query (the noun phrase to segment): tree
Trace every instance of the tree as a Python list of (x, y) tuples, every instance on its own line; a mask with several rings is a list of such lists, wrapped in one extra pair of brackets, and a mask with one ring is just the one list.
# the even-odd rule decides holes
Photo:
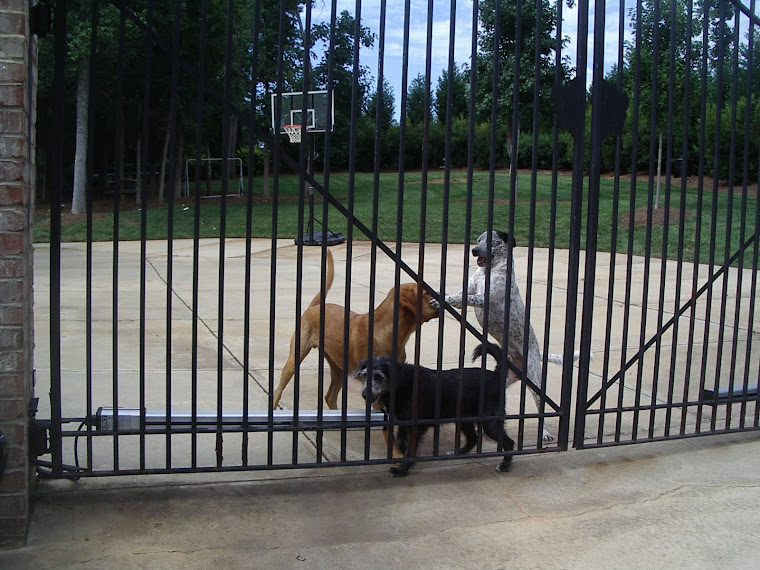
[[(477, 57), (476, 110), (479, 122), (491, 121), (492, 83), (494, 64), (494, 53), (498, 54), (497, 110), (501, 121), (508, 121), (512, 117), (515, 58), (519, 51), (518, 76), (519, 124), (531, 125), (534, 111), (540, 114), (539, 128), (551, 127), (553, 119), (553, 104), (551, 98), (551, 88), (555, 81), (555, 59), (557, 16), (557, 7), (547, 0), (541, 0), (536, 5), (539, 9), (539, 18), (532, 4), (525, 4), (520, 14), (516, 14), (516, 3), (501, 2), (498, 45), (496, 43), (496, 0), (479, 0), (479, 17), (481, 29), (478, 40), (479, 50)], [(535, 58), (535, 45), (539, 45), (539, 109), (533, 109)], [(561, 65), (560, 75), (561, 81), (567, 80), (570, 72), (569, 66), (565, 60)], [(517, 33), (518, 21), (520, 25), (519, 37)], [(568, 39), (563, 39), (562, 44), (567, 43)], [(506, 126), (501, 122), (499, 127)]]
[[(334, 35), (334, 43), (331, 50), (331, 27), (329, 23), (320, 23), (313, 26), (312, 37), (315, 46), (321, 44), (322, 54), (314, 68), (314, 83), (321, 88), (326, 89), (331, 76), (335, 105), (335, 119), (331, 163), (335, 166), (347, 167), (350, 147), (350, 125), (352, 105), (357, 104), (359, 113), (366, 108), (365, 101), (371, 87), (371, 79), (368, 67), (360, 65), (354, 74), (354, 51), (359, 49), (360, 45), (368, 48), (374, 45), (375, 36), (366, 26), (359, 26), (357, 31), (355, 19), (347, 10), (343, 10), (336, 20)], [(356, 100), (354, 100), (354, 87), (356, 87)]]
[[(88, 149), (88, 135), (90, 100), (90, 62), (92, 27), (92, 8), (89, 2), (81, 2), (73, 5), (68, 16), (69, 71), (76, 73), (76, 111), (75, 148), (71, 211), (75, 214), (85, 213), (86, 208), (87, 167)], [(99, 49), (106, 52), (115, 50), (114, 43), (119, 20), (118, 12), (115, 7), (108, 5), (99, 10), (98, 15), (101, 27), (98, 36)]]
[[(469, 70), (466, 65), (462, 65), (460, 69), (455, 63), (453, 67), (452, 82), (451, 119), (457, 119), (466, 118), (469, 112)], [(435, 101), (434, 106), (436, 117), (439, 122), (447, 121), (448, 92), (449, 76), (448, 69), (444, 69), (439, 77), (435, 94)]]
[[(426, 109), (425, 108), (425, 97), (427, 88), (424, 75), (419, 73), (412, 81), (408, 89), (406, 103), (406, 113), (408, 124), (423, 124)], [(430, 104), (427, 110), (428, 115), (432, 117), (433, 109), (433, 98), (430, 96)]]
[(383, 78), (382, 88), (377, 88), (367, 101), (365, 112), (365, 116), (373, 122), (375, 122), (378, 99), (380, 99), (380, 122), (374, 126), (380, 129), (383, 133), (387, 131), (394, 122), (395, 102), (395, 98), (391, 87), (387, 80)]

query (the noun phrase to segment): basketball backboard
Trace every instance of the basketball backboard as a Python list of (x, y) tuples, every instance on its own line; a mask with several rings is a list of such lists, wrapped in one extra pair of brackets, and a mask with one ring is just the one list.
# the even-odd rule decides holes
[[(305, 120), (307, 131), (312, 133), (325, 132), (333, 129), (334, 115), (334, 100), (329, 102), (327, 90), (323, 91), (310, 91), (306, 93), (306, 111)], [(279, 120), (277, 122), (276, 110), (277, 94), (271, 94), (272, 131), (281, 134), (286, 134), (285, 125), (299, 125), (304, 122), (304, 92), (290, 92), (282, 94), (282, 105)]]

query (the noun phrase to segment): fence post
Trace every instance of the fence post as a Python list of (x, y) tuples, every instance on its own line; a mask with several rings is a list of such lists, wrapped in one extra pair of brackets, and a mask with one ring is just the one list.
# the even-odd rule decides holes
[(0, 429), (6, 442), (0, 451), (4, 456), (6, 466), (0, 476), (0, 549), (21, 546), (25, 540), (30, 508), (30, 498), (34, 482), (34, 472), (29, 460), (28, 418), (30, 402), (33, 396), (32, 225), (34, 168), (34, 127), (32, 115), (36, 90), (36, 43), (30, 35), (29, 0), (4, 0), (0, 14)]

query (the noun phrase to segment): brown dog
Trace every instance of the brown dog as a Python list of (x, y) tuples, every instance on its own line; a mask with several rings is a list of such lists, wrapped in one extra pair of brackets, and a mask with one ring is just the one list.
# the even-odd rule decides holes
[[(327, 302), (324, 306), (325, 316), (324, 355), (330, 366), (331, 381), (324, 399), (330, 409), (337, 409), (337, 399), (343, 383), (344, 339), (344, 327), (345, 307)], [(406, 359), (405, 346), (418, 321), (422, 323), (438, 316), (438, 310), (430, 305), (431, 295), (426, 291), (422, 291), (421, 315), (417, 314), (417, 284), (400, 284), (398, 320), (398, 358), (401, 363)], [(333, 279), (333, 259), (329, 249), (327, 255), (327, 270), (325, 291), (316, 295), (301, 317), (299, 364), (312, 349), (319, 347), (320, 319), (320, 302), (330, 289)], [(393, 348), (394, 286), (374, 312), (373, 356), (391, 356)], [(369, 314), (359, 314), (349, 311), (349, 325), (348, 367), (346, 373), (351, 374), (358, 369), (359, 362), (368, 357)], [(291, 340), (289, 357), (282, 371), (279, 384), (273, 394), (273, 408), (277, 407), (283, 391), (295, 373), (295, 347), (296, 331)]]

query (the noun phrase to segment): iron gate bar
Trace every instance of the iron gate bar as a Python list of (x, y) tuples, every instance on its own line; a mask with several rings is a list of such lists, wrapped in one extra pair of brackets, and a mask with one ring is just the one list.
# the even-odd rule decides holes
[[(585, 416), (582, 411), (587, 398), (591, 337), (593, 322), (598, 220), (599, 210), (599, 184), (601, 164), (602, 126), (602, 113), (608, 111), (603, 108), (602, 90), (604, 85), (603, 72), (605, 21), (605, 0), (596, 0), (595, 5), (594, 38), (591, 119), (591, 151), (588, 186), (584, 282), (580, 347), (581, 353), (579, 361), (577, 398), (574, 441), (573, 445), (578, 448), (583, 448), (585, 436)], [(565, 361), (572, 362), (568, 357), (566, 343)], [(588, 5), (584, 13), (588, 18)], [(574, 171), (579, 166), (577, 162), (574, 166)], [(567, 366), (570, 371), (569, 377), (573, 367)], [(581, 164), (581, 176), (584, 169)]]
[[(92, 299), (92, 267), (93, 207), (93, 183), (94, 145), (88, 143), (88, 152), (86, 170), (86, 247), (85, 316), (86, 322), (85, 327), (86, 389), (85, 387), (86, 413), (89, 417), (93, 412), (92, 379)], [(89, 70), (94, 70), (96, 66), (96, 59), (99, 18), (99, 2), (95, 0), (92, 8), (89, 65)], [(90, 425), (87, 425), (87, 437), (86, 441), (87, 453), (87, 468), (92, 470), (92, 461), (93, 443)], [(88, 141), (95, 141), (95, 113), (88, 113), (87, 127), (88, 131)], [(89, 101), (95, 100), (96, 94), (96, 73), (89, 73)]]
[[(671, 171), (673, 146), (674, 100), (675, 38), (675, 26), (671, 26), (669, 36), (670, 46), (669, 51), (668, 96), (667, 137), (665, 156), (664, 217), (662, 235), (661, 259), (668, 259), (670, 217), (671, 195), (669, 189), (671, 185)], [(654, 437), (654, 432), (656, 415), (654, 406), (657, 398), (657, 389), (660, 377), (660, 365), (662, 353), (662, 335), (655, 346), (655, 361), (653, 375), (653, 386), (650, 399), (651, 404), (648, 437)], [(663, 265), (660, 275), (657, 326), (659, 331), (662, 327), (665, 304), (666, 267)], [(661, 172), (661, 147), (658, 153), (657, 198), (659, 198), (659, 191)], [(671, 373), (668, 378), (668, 398), (672, 403), (672, 396), (670, 386), (674, 380)], [(671, 13), (675, 13), (675, 0), (671, 0)], [(672, 352), (673, 358), (676, 353), (675, 347)], [(681, 293), (677, 292), (677, 296)]]
[[(250, 337), (251, 299), (252, 294), (251, 281), (252, 272), (251, 265), (252, 242), (253, 200), (253, 176), (247, 176), (245, 251), (244, 319), (244, 340), (243, 375), (243, 413), (245, 418), (243, 427), (247, 429), (247, 417), (249, 409), (249, 389), (250, 385), (248, 373), (250, 362)], [(255, 2), (254, 7), (252, 52), (251, 57), (251, 92), (255, 92), (258, 81), (258, 61), (261, 2)], [(248, 165), (253, 164), (255, 142), (253, 129), (249, 129), (248, 144)], [(242, 439), (242, 461), (244, 466), (248, 466), (248, 447), (249, 439), (247, 433), (244, 433)], [(256, 125), (256, 110), (255, 105), (250, 105), (249, 125)], [(196, 205), (197, 210), (200, 205)]]
[[(718, 212), (716, 196), (719, 189), (718, 180), (714, 177), (712, 185), (712, 201), (708, 266), (711, 273), (715, 264), (715, 258), (717, 231), (715, 224)], [(721, 106), (716, 105), (715, 114), (715, 126), (714, 141), (715, 149), (713, 153), (713, 168), (715, 173), (719, 173), (720, 161), (720, 143), (721, 139), (722, 111)], [(709, 317), (712, 312), (713, 290), (712, 282), (708, 288), (705, 312), (705, 326), (703, 338), (703, 347), (708, 345), (710, 334), (710, 324)], [(700, 388), (704, 390), (707, 380), (707, 372), (708, 366), (707, 351), (703, 351), (700, 375)], [(717, 89), (716, 100), (723, 101), (723, 89), (722, 85), (723, 73), (723, 65), (717, 67)], [(724, 41), (722, 33), (717, 42), (717, 61), (723, 61), (724, 53)], [(721, 28), (725, 25), (726, 15), (726, 3), (721, 3), (718, 10), (719, 14), (718, 21)], [(710, 429), (715, 429), (715, 416), (711, 414), (710, 423)], [(718, 379), (717, 376), (713, 382), (717, 390)], [(696, 427), (701, 430), (701, 422)], [(699, 411), (703, 411), (700, 406)]]
[[(734, 12), (734, 35), (733, 42), (735, 47), (732, 60), (732, 83), (731, 87), (732, 95), (731, 123), (732, 127), (730, 137), (728, 192), (727, 219), (731, 221), (734, 205), (735, 166), (734, 161), (736, 157), (736, 111), (738, 95), (737, 77), (738, 73), (739, 23), (740, 12)], [(738, 343), (738, 314), (741, 304), (741, 292), (739, 288), (735, 306), (735, 319), (733, 329), (732, 347), (730, 359), (730, 370), (735, 371), (736, 361), (736, 351)], [(721, 303), (721, 311), (719, 337), (718, 344), (719, 354), (716, 365), (719, 370), (722, 365), (723, 345), (725, 338), (725, 323), (727, 315), (726, 303)], [(730, 254), (731, 224), (726, 223), (726, 242), (724, 252), (724, 264), (728, 259)], [(732, 403), (729, 401), (726, 412), (726, 428), (730, 427)], [(728, 296), (728, 279), (723, 279), (722, 300)], [(737, 277), (737, 287), (741, 286), (741, 271), (742, 263), (740, 258), (739, 265), (739, 273)], [(729, 378), (729, 388), (733, 391), (735, 379), (733, 373)], [(739, 212), (743, 220), (743, 212)]]
[[(675, 385), (675, 373), (678, 344), (679, 320), (673, 324), (669, 381), (668, 390), (668, 403), (673, 405)], [(685, 225), (686, 215), (685, 208), (680, 208), (679, 217), (676, 277), (677, 284), (683, 283), (683, 249), (685, 237)], [(689, 132), (689, 112), (691, 97), (691, 74), (685, 74), (684, 83), (684, 105), (682, 129), (684, 134)], [(687, 25), (685, 59), (685, 68), (691, 69), (692, 7), (692, 2), (688, 2), (686, 7), (687, 11)], [(680, 199), (679, 206), (686, 203), (686, 192), (688, 169), (688, 165), (685, 170), (681, 169)], [(665, 435), (670, 436), (672, 416), (672, 408), (668, 407), (665, 414)], [(671, 34), (670, 68), (674, 70), (675, 60), (675, 44), (672, 31)], [(674, 307), (679, 307), (681, 300), (681, 286), (675, 288)], [(681, 151), (682, 158), (688, 156), (688, 137), (684, 136)], [(671, 72), (669, 97), (673, 99), (674, 76)], [(671, 13), (675, 13), (676, 5), (675, 0), (671, 1)], [(684, 386), (683, 400), (688, 398), (688, 390)], [(669, 124), (669, 137), (673, 128), (672, 120)], [(680, 410), (684, 416), (687, 412), (686, 407)], [(669, 152), (668, 161), (672, 160), (672, 156)], [(669, 180), (666, 184), (666, 193), (668, 188)], [(671, 138), (668, 145), (672, 145)]]
[(52, 156), (51, 175), (53, 186), (50, 198), (51, 221), (50, 256), (50, 337), (51, 384), (50, 391), (51, 406), (50, 449), (52, 461), (52, 475), (59, 478), (62, 474), (63, 453), (61, 433), (61, 392), (62, 384), (60, 359), (61, 353), (61, 297), (60, 292), (61, 278), (61, 207), (63, 180), (63, 146), (65, 138), (65, 130), (64, 119), (65, 107), (64, 103), (67, 38), (66, 16), (67, 12), (66, 0), (59, 0), (55, 6), (55, 51), (54, 78), (55, 92), (60, 95), (54, 101), (54, 127), (53, 131), (54, 149)]
[[(749, 158), (750, 107), (746, 105), (745, 110), (745, 132), (743, 182), (742, 194), (743, 192), (742, 212), (746, 212), (749, 172), (748, 158)], [(748, 322), (754, 322), (755, 297), (757, 282), (758, 242), (755, 240), (750, 291), (751, 290)], [(746, 101), (751, 101), (752, 83), (754, 36), (754, 23), (750, 23), (749, 29), (748, 52), (748, 76)], [(749, 358), (745, 358), (745, 363), (743, 389), (746, 393), (748, 389), (749, 373)], [(746, 410), (746, 404), (742, 402), (740, 427), (744, 427), (744, 417)], [(747, 335), (746, 353), (751, 354), (752, 335)], [(756, 207), (755, 218), (755, 229), (760, 225), (760, 208)], [(760, 405), (756, 405), (755, 421), (756, 425), (758, 421), (758, 409)], [(760, 157), (759, 155), (757, 179), (760, 179)], [(756, 2), (752, 0), (751, 9), (754, 14)], [(744, 236), (744, 217), (741, 235)], [(760, 404), (760, 396), (757, 403)]]
[[(544, 327), (544, 355), (549, 354), (549, 334), (552, 308), (556, 241), (557, 198), (558, 194), (559, 149), (559, 125), (557, 113), (553, 113), (552, 123), (552, 140), (553, 144), (552, 163), (551, 195), (548, 255), (548, 266), (546, 304), (547, 310)], [(555, 51), (555, 84), (560, 85), (564, 79), (561, 69), (563, 34), (562, 36), (563, 6), (564, 2), (556, 2), (557, 10), (557, 29)], [(539, 419), (539, 430), (541, 433), (544, 427), (543, 420)], [(544, 357), (543, 368), (547, 369), (548, 359)], [(546, 397), (545, 390), (542, 396), (542, 402)], [(545, 412), (545, 406), (538, 411)]]
[[(533, 245), (535, 237), (537, 189), (538, 159), (538, 138), (539, 126), (537, 110), (540, 104), (539, 89), (540, 82), (541, 42), (536, 40), (534, 50), (534, 68), (533, 107), (534, 111), (532, 128), (533, 132), (532, 143), (530, 197), (529, 249), (527, 283), (533, 283), (534, 249)], [(539, 414), (545, 411), (544, 397), (546, 393), (548, 360), (548, 350), (544, 350), (541, 369), (541, 403), (538, 408)], [(539, 449), (543, 444), (544, 419), (539, 417), (536, 441), (536, 445)], [(541, 8), (543, 4), (536, 2), (535, 6), (536, 30), (542, 30)], [(530, 312), (532, 288), (528, 287), (526, 293), (526, 317), (530, 322)], [(551, 307), (547, 304), (546, 322), (551, 321)], [(548, 340), (548, 334), (544, 334), (544, 341)]]
[[(332, 0), (330, 23), (327, 90), (327, 100), (331, 102), (334, 98), (334, 82), (335, 36), (337, 12), (337, 0)], [(324, 402), (321, 396), (324, 392), (324, 383), (325, 305), (323, 301), (320, 305), (320, 337), (318, 349), (319, 353), (317, 381), (317, 392), (318, 396), (317, 409), (320, 414), (324, 409)], [(333, 122), (333, 113), (328, 113), (327, 120), (327, 128), (325, 134), (323, 170), (323, 187), (329, 192), (330, 184), (330, 158), (332, 146), (332, 134), (335, 126)], [(328, 200), (322, 200), (322, 221), (321, 225), (324, 231), (328, 226)], [(317, 439), (316, 454), (320, 461), (323, 455), (323, 439), (322, 432), (318, 430)], [(325, 266), (327, 251), (327, 240), (323, 238), (321, 250), (321, 265)], [(326, 272), (320, 272), (320, 291), (324, 291), (326, 287)]]
[[(443, 170), (443, 194), (441, 240), (442, 245), (439, 284), (440, 290), (445, 290), (446, 278), (446, 267), (444, 261), (447, 257), (448, 228), (451, 170), (451, 146), (453, 105), (446, 105), (445, 128)], [(454, 47), (454, 41), (449, 41), (447, 69), (449, 80), (446, 87), (446, 101), (453, 101)], [(443, 366), (443, 336), (444, 328), (442, 324), (438, 331), (436, 369), (441, 370)], [(449, 38), (454, 38), (456, 30), (456, 0), (451, 0), (449, 7)], [(434, 455), (438, 454), (440, 443), (440, 425), (436, 424), (434, 430), (434, 441), (433, 445)], [(461, 372), (457, 388), (457, 413), (461, 408)], [(440, 419), (440, 391), (436, 391), (436, 419)], [(455, 447), (460, 447), (461, 436), (459, 426), (455, 426)], [(460, 347), (459, 356), (459, 362), (463, 362), (464, 356), (463, 351)]]
[[(619, 131), (615, 136), (615, 151), (612, 217), (610, 243), (610, 252), (609, 275), (607, 293), (607, 311), (605, 321), (605, 334), (604, 341), (602, 378), (606, 378), (609, 374), (610, 360), (609, 356), (611, 345), (613, 310), (614, 288), (616, 269), (617, 249), (619, 217), (620, 183), (620, 168), (622, 145), (622, 136)], [(617, 66), (618, 70), (623, 70), (623, 42), (618, 42), (617, 59)], [(604, 415), (600, 415), (597, 433), (597, 444), (602, 442), (604, 430)], [(618, 38), (624, 37), (625, 23), (624, 18), (618, 17)], [(616, 83), (617, 91), (623, 93), (622, 73), (618, 73)], [(619, 14), (625, 14), (625, 0), (620, 0)], [(602, 393), (600, 407), (606, 408), (606, 391)], [(544, 333), (548, 336), (548, 330)]]
[[(198, 60), (198, 76), (196, 82), (196, 142), (194, 172), (195, 177), (194, 190), (193, 235), (193, 255), (191, 344), (192, 344), (191, 365), (191, 409), (192, 413), (191, 458), (191, 465), (196, 468), (198, 447), (197, 441), (198, 429), (197, 417), (198, 407), (198, 353), (197, 346), (198, 342), (199, 288), (199, 270), (201, 193), (200, 195), (202, 150), (203, 134), (202, 126), (204, 118), (206, 50), (207, 22), (207, 0), (202, 0)], [(244, 405), (244, 418), (247, 418), (247, 397), (243, 399)]]
[[(119, 19), (117, 69), (115, 112), (115, 127), (114, 156), (115, 172), (120, 173), (122, 169), (122, 153), (123, 119), (122, 115), (123, 95), (124, 55), (125, 28), (126, 24), (124, 13), (121, 11)], [(120, 202), (123, 185), (122, 177), (117, 174), (115, 178), (115, 186), (112, 198), (114, 213), (113, 217), (112, 260), (112, 281), (113, 285), (112, 298), (112, 323), (119, 323), (119, 291), (118, 282), (119, 272)], [(113, 326), (111, 339), (112, 345), (112, 400), (114, 408), (118, 411), (119, 405), (119, 384), (118, 380), (119, 368), (119, 333), (118, 326)], [(113, 464), (115, 469), (119, 470), (119, 443), (118, 432), (113, 437)]]
[[(146, 286), (147, 274), (147, 215), (148, 207), (147, 184), (143, 183), (140, 193), (141, 214), (140, 219), (140, 281), (139, 336), (140, 340), (139, 359), (139, 399), (140, 409), (146, 409), (146, 350), (147, 340), (146, 327), (147, 305), (147, 290)], [(149, 0), (147, 6), (147, 12), (146, 16), (147, 26), (144, 45), (144, 78), (143, 109), (151, 109), (152, 94), (151, 89), (153, 26), (154, 2)], [(150, 114), (146, 111), (143, 115), (141, 151), (141, 166), (144, 170), (139, 174), (141, 182), (146, 180), (149, 164), (148, 160), (150, 139), (149, 135), (150, 127)], [(146, 465), (146, 437), (141, 432), (140, 439), (140, 467), (144, 469)], [(141, 420), (141, 429), (144, 429), (145, 423), (144, 416)], [(89, 407), (88, 414), (92, 413), (93, 408)]]
[[(572, 134), (574, 143), (573, 147), (571, 215), (568, 258), (568, 279), (567, 283), (565, 332), (563, 353), (565, 362), (571, 362), (574, 351), (576, 316), (580, 258), (580, 235), (583, 193), (584, 167), (585, 128), (573, 130)], [(562, 373), (562, 394), (561, 399), (563, 416), (559, 423), (558, 444), (561, 449), (567, 449), (569, 440), (571, 396), (572, 390), (572, 367), (564, 365)], [(576, 56), (577, 74), (573, 82), (576, 89), (585, 89), (587, 70), (587, 50), (585, 44), (579, 43)], [(589, 4), (588, 0), (579, 0), (578, 37), (588, 38), (588, 16)], [(581, 124), (585, 124), (586, 111), (585, 107), (578, 113), (582, 119)], [(579, 386), (588, 380), (579, 375), (578, 382)]]
[[(279, 177), (281, 156), (280, 137), (275, 136), (271, 138), (273, 153), (273, 177), (272, 210), (270, 270), (270, 291), (276, 291), (277, 231), (277, 223), (279, 207)], [(285, 14), (281, 9), (278, 30), (278, 54), (276, 70), (277, 85), (282, 85), (284, 61), (283, 55)], [(270, 341), (269, 345), (268, 396), (268, 408), (272, 411), (268, 424), (269, 429), (273, 429), (273, 401), (272, 397), (274, 390), (274, 369), (272, 365), (274, 361), (274, 343)], [(270, 294), (270, 301), (269, 314), (270, 318), (269, 335), (270, 340), (275, 337), (275, 321), (276, 311), (274, 295)], [(282, 97), (275, 97), (275, 132), (279, 132), (282, 106)], [(273, 465), (273, 432), (269, 431), (267, 443), (267, 465)], [(258, 131), (256, 134), (261, 137)]]
[[(697, 212), (696, 217), (694, 263), (696, 269), (701, 253), (701, 234), (704, 190), (703, 183), (705, 167), (706, 113), (706, 107), (707, 63), (708, 7), (706, 4), (703, 8), (702, 39), (702, 50), (700, 72), (700, 86), (701, 90), (700, 111), (699, 151), (698, 174), (699, 182), (697, 194)], [(689, 384), (692, 366), (693, 346), (695, 335), (694, 327), (696, 312), (696, 304), (691, 310), (685, 377), (685, 383)], [(695, 269), (692, 280), (692, 295), (693, 299), (698, 286), (698, 273)], [(681, 432), (686, 430), (686, 415), (685, 411), (682, 415)], [(700, 425), (702, 409), (697, 408), (696, 425)], [(700, 393), (704, 388), (704, 382), (699, 378), (699, 387)], [(685, 386), (684, 390), (685, 394), (689, 386)]]

